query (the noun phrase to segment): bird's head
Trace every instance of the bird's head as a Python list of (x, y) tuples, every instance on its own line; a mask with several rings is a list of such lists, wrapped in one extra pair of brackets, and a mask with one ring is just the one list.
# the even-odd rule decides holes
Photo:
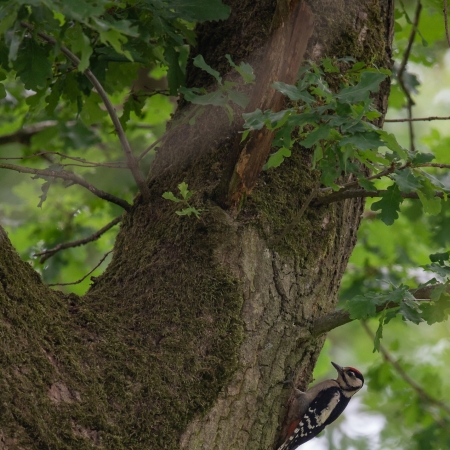
[(361, 372), (356, 369), (352, 367), (342, 367), (332, 361), (332, 364), (338, 372), (338, 376), (337, 380), (336, 380), (341, 388), (348, 397), (352, 396), (354, 394), (363, 387), (364, 383), (364, 378)]

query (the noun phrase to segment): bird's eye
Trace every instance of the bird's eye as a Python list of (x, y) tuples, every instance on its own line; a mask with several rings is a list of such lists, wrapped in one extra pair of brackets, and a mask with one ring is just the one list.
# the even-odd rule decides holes
[(354, 375), (356, 374), (352, 371), (349, 371), (348, 374), (352, 377), (356, 376)]

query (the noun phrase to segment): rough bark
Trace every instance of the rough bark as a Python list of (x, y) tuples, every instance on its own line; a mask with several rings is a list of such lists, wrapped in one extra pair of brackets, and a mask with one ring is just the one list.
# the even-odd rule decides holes
[[(180, 106), (149, 176), (150, 204), (139, 198), (124, 217), (110, 266), (83, 298), (50, 291), (15, 253), (5, 235), (0, 233), (0, 283), (2, 350), (0, 373), (0, 448), (106, 449), (271, 449), (275, 446), (288, 394), (283, 382), (294, 368), (298, 386), (306, 387), (325, 337), (313, 337), (309, 330), (316, 319), (334, 309), (340, 281), (355, 242), (363, 206), (362, 199), (350, 199), (331, 205), (309, 208), (296, 228), (273, 249), (266, 244), (291, 221), (317, 182), (317, 174), (310, 170), (310, 154), (299, 147), (280, 168), (261, 173), (261, 167), (270, 151), (268, 136), (257, 135), (243, 147), (237, 133), (242, 124), (237, 111), (233, 126), (222, 111), (212, 108), (196, 118), (194, 126), (183, 122), (183, 117), (193, 118), (198, 112), (185, 103)], [(283, 102), (268, 86), (275, 80), (293, 82), (302, 59), (349, 56), (389, 68), (391, 1), (347, 1), (325, 0), (301, 2), (229, 0), (233, 13), (228, 21), (198, 26), (198, 52), (223, 75), (230, 69), (223, 55), (230, 54), (235, 62), (251, 61), (259, 80), (254, 89), (243, 88), (252, 97), (251, 105), (266, 108), (281, 108)], [(161, 197), (164, 191), (173, 190), (184, 180), (195, 193), (191, 202), (203, 211), (200, 219), (175, 216), (176, 206)], [(211, 84), (211, 79), (191, 66), (187, 78), (191, 85)], [(380, 106), (386, 105), (387, 85), (377, 100)]]

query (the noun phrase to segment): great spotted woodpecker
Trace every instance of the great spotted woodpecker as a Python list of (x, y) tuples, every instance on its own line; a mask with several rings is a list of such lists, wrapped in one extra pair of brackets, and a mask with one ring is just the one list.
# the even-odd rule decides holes
[(350, 367), (342, 367), (337, 364), (332, 362), (338, 373), (337, 379), (326, 380), (317, 384), (304, 393), (296, 388), (289, 406), (285, 427), (282, 431), (285, 441), (277, 450), (294, 450), (299, 446), (310, 440), (322, 431), (326, 426), (335, 421), (344, 410), (355, 393), (362, 388), (364, 381), (363, 375), (357, 369)]

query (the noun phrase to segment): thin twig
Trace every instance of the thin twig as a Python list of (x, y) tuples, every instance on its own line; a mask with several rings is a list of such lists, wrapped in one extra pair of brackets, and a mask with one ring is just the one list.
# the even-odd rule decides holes
[(397, 77), (401, 79), (404, 72), (406, 68), (412, 48), (413, 43), (415, 38), (419, 21), (422, 8), (421, 0), (418, 0), (416, 8), (415, 15), (412, 25), (412, 29), (409, 38), (408, 43), (399, 68)]
[(412, 120), (412, 108), (415, 103), (411, 95), (404, 82), (403, 75), (407, 65), (411, 51), (412, 47), (416, 34), (422, 8), (421, 0), (418, 0), (416, 8), (414, 20), (413, 21), (412, 28), (404, 55), (398, 71), (397, 76), (398, 81), (401, 88), (404, 92), (407, 98), (408, 124), (409, 128), (410, 142), (410, 147), (413, 152), (415, 149), (414, 136), (414, 132)]
[[(429, 394), (414, 380), (409, 376), (401, 366), (397, 360), (388, 352), (384, 346), (380, 344), (380, 351), (382, 355), (384, 360), (392, 365), (392, 366), (404, 381), (406, 381), (423, 401), (430, 404), (438, 407), (443, 410), (450, 415), (450, 407), (445, 403), (440, 400), (435, 398)], [(373, 342), (374, 338), (375, 340), (375, 335), (364, 320), (361, 324)], [(439, 418), (436, 419), (441, 420), (441, 426), (445, 426), (445, 423)]]
[(432, 167), (437, 168), (450, 169), (450, 164), (431, 163), (430, 163), (423, 163), (425, 164), (421, 164), (417, 166), (414, 167)]
[[(110, 100), (106, 92), (101, 84), (90, 69), (85, 69), (83, 73), (89, 80), (102, 100), (106, 108), (113, 123), (123, 150), (127, 160), (127, 164), (144, 199), (144, 200), (149, 201), (150, 197), (150, 191), (140, 170), (138, 165), (138, 161), (133, 154), (129, 143), (113, 105)], [(53, 46), (58, 46), (63, 54), (64, 54), (77, 68), (81, 60), (66, 47), (58, 43), (54, 37), (42, 32), (37, 32), (37, 35)], [(33, 30), (33, 26), (27, 22), (21, 21), (21, 26), (30, 30)]]
[(108, 163), (104, 164), (100, 163), (94, 163), (86, 165), (81, 163), (77, 164), (76, 163), (72, 163), (60, 164), (62, 163), (58, 164), (63, 167), (78, 167), (85, 168), (100, 167), (104, 167), (112, 169), (128, 170), (130, 169), (126, 166), (109, 164)]
[[(377, 174), (366, 178), (370, 181), (380, 179), (385, 176), (388, 176), (395, 172), (403, 170), (409, 167), (414, 169), (427, 167), (431, 167), (445, 169), (450, 169), (450, 164), (430, 163), (417, 164), (413, 165), (408, 162), (401, 166), (397, 166), (394, 164)], [(336, 191), (331, 194), (334, 197), (339, 198), (341, 193), (348, 191), (350, 188), (359, 186), (359, 179), (342, 185), (340, 191)], [(333, 191), (332, 187), (323, 188), (318, 190), (319, 196)], [(315, 203), (325, 203), (321, 200), (328, 197), (319, 197), (319, 200)], [(408, 198), (418, 198), (416, 197), (405, 197)]]
[(399, 78), (402, 78), (404, 72), (408, 63), (408, 61), (417, 31), (417, 26), (419, 23), (420, 14), (422, 10), (422, 4), (421, 0), (418, 0), (415, 13), (411, 31), (405, 51), (403, 55), (402, 61), (398, 70), (397, 74)]
[[(387, 176), (391, 174), (397, 170), (402, 170), (410, 165), (406, 164), (402, 166), (398, 167), (394, 164), (392, 165), (379, 173), (371, 176), (366, 179), (370, 181), (382, 178), (382, 177)], [(345, 184), (341, 185), (341, 189), (335, 193), (339, 193), (348, 190), (349, 188), (359, 186), (359, 180), (349, 182)], [(323, 194), (334, 190), (330, 187), (319, 189), (319, 194)]]
[(69, 166), (92, 167), (102, 167), (124, 169), (128, 169), (126, 165), (120, 165), (120, 162), (116, 163), (98, 163), (85, 160), (82, 158), (73, 157), (59, 152), (49, 151), (43, 151), (31, 155), (20, 157), (0, 157), (0, 160), (24, 160), (47, 155), (56, 155), (61, 157), (61, 158), (73, 160), (82, 163), (77, 165), (75, 164), (59, 164), (62, 166)]
[(450, 47), (450, 39), (448, 23), (448, 7), (447, 0), (444, 0), (444, 19), (446, 36), (449, 47)]
[(293, 221), (284, 228), (278, 237), (270, 240), (268, 244), (270, 248), (277, 244), (289, 233), (297, 226), (306, 210), (310, 204), (313, 199), (317, 196), (318, 188), (317, 186), (316, 188), (312, 190), (310, 194), (307, 198), (299, 211), (294, 218)]
[(65, 249), (80, 246), (94, 241), (98, 239), (107, 231), (117, 224), (122, 220), (122, 216), (118, 216), (112, 221), (90, 236), (86, 238), (64, 243), (59, 244), (53, 248), (34, 254), (34, 257), (41, 256), (39, 262), (42, 264), (48, 259), (54, 255), (58, 252)]
[(138, 160), (139, 161), (149, 152), (154, 148), (155, 148), (157, 144), (158, 144), (162, 141), (165, 136), (164, 135), (158, 139), (152, 144), (144, 151), (139, 155)]
[(64, 286), (78, 284), (82, 282), (83, 281), (99, 267), (109, 254), (113, 252), (113, 250), (111, 250), (106, 253), (95, 267), (83, 277), (80, 279), (74, 282), (62, 283), (58, 283), (48, 284), (48, 286)]
[(395, 122), (406, 122), (425, 121), (446, 120), (450, 120), (450, 116), (430, 116), (432, 117), (418, 118), (413, 118), (393, 119), (387, 119), (383, 122), (397, 123)]
[(415, 145), (414, 128), (412, 120), (412, 108), (415, 103), (412, 99), (412, 98), (408, 93), (408, 106), (407, 104), (408, 117), (409, 121), (408, 122), (409, 135), (410, 139), (410, 145), (411, 151), (415, 151)]
[[(387, 190), (367, 191), (360, 189), (353, 190), (339, 191), (330, 195), (317, 198), (314, 205), (324, 205), (340, 201), (351, 198), (374, 198), (381, 197), (389, 192)], [(418, 192), (411, 192), (407, 193), (403, 192), (399, 192), (399, 195), (404, 198), (415, 199), (419, 199)], [(444, 198), (444, 193), (440, 191), (436, 191), (434, 194), (435, 197)]]
[(35, 169), (11, 164), (1, 163), (0, 168), (8, 169), (22, 173), (27, 173), (45, 177), (57, 178), (65, 180), (84, 187), (98, 197), (120, 206), (127, 211), (131, 210), (131, 205), (125, 200), (103, 191), (89, 183), (80, 176), (72, 172), (68, 172), (63, 170), (57, 171), (49, 169)]

